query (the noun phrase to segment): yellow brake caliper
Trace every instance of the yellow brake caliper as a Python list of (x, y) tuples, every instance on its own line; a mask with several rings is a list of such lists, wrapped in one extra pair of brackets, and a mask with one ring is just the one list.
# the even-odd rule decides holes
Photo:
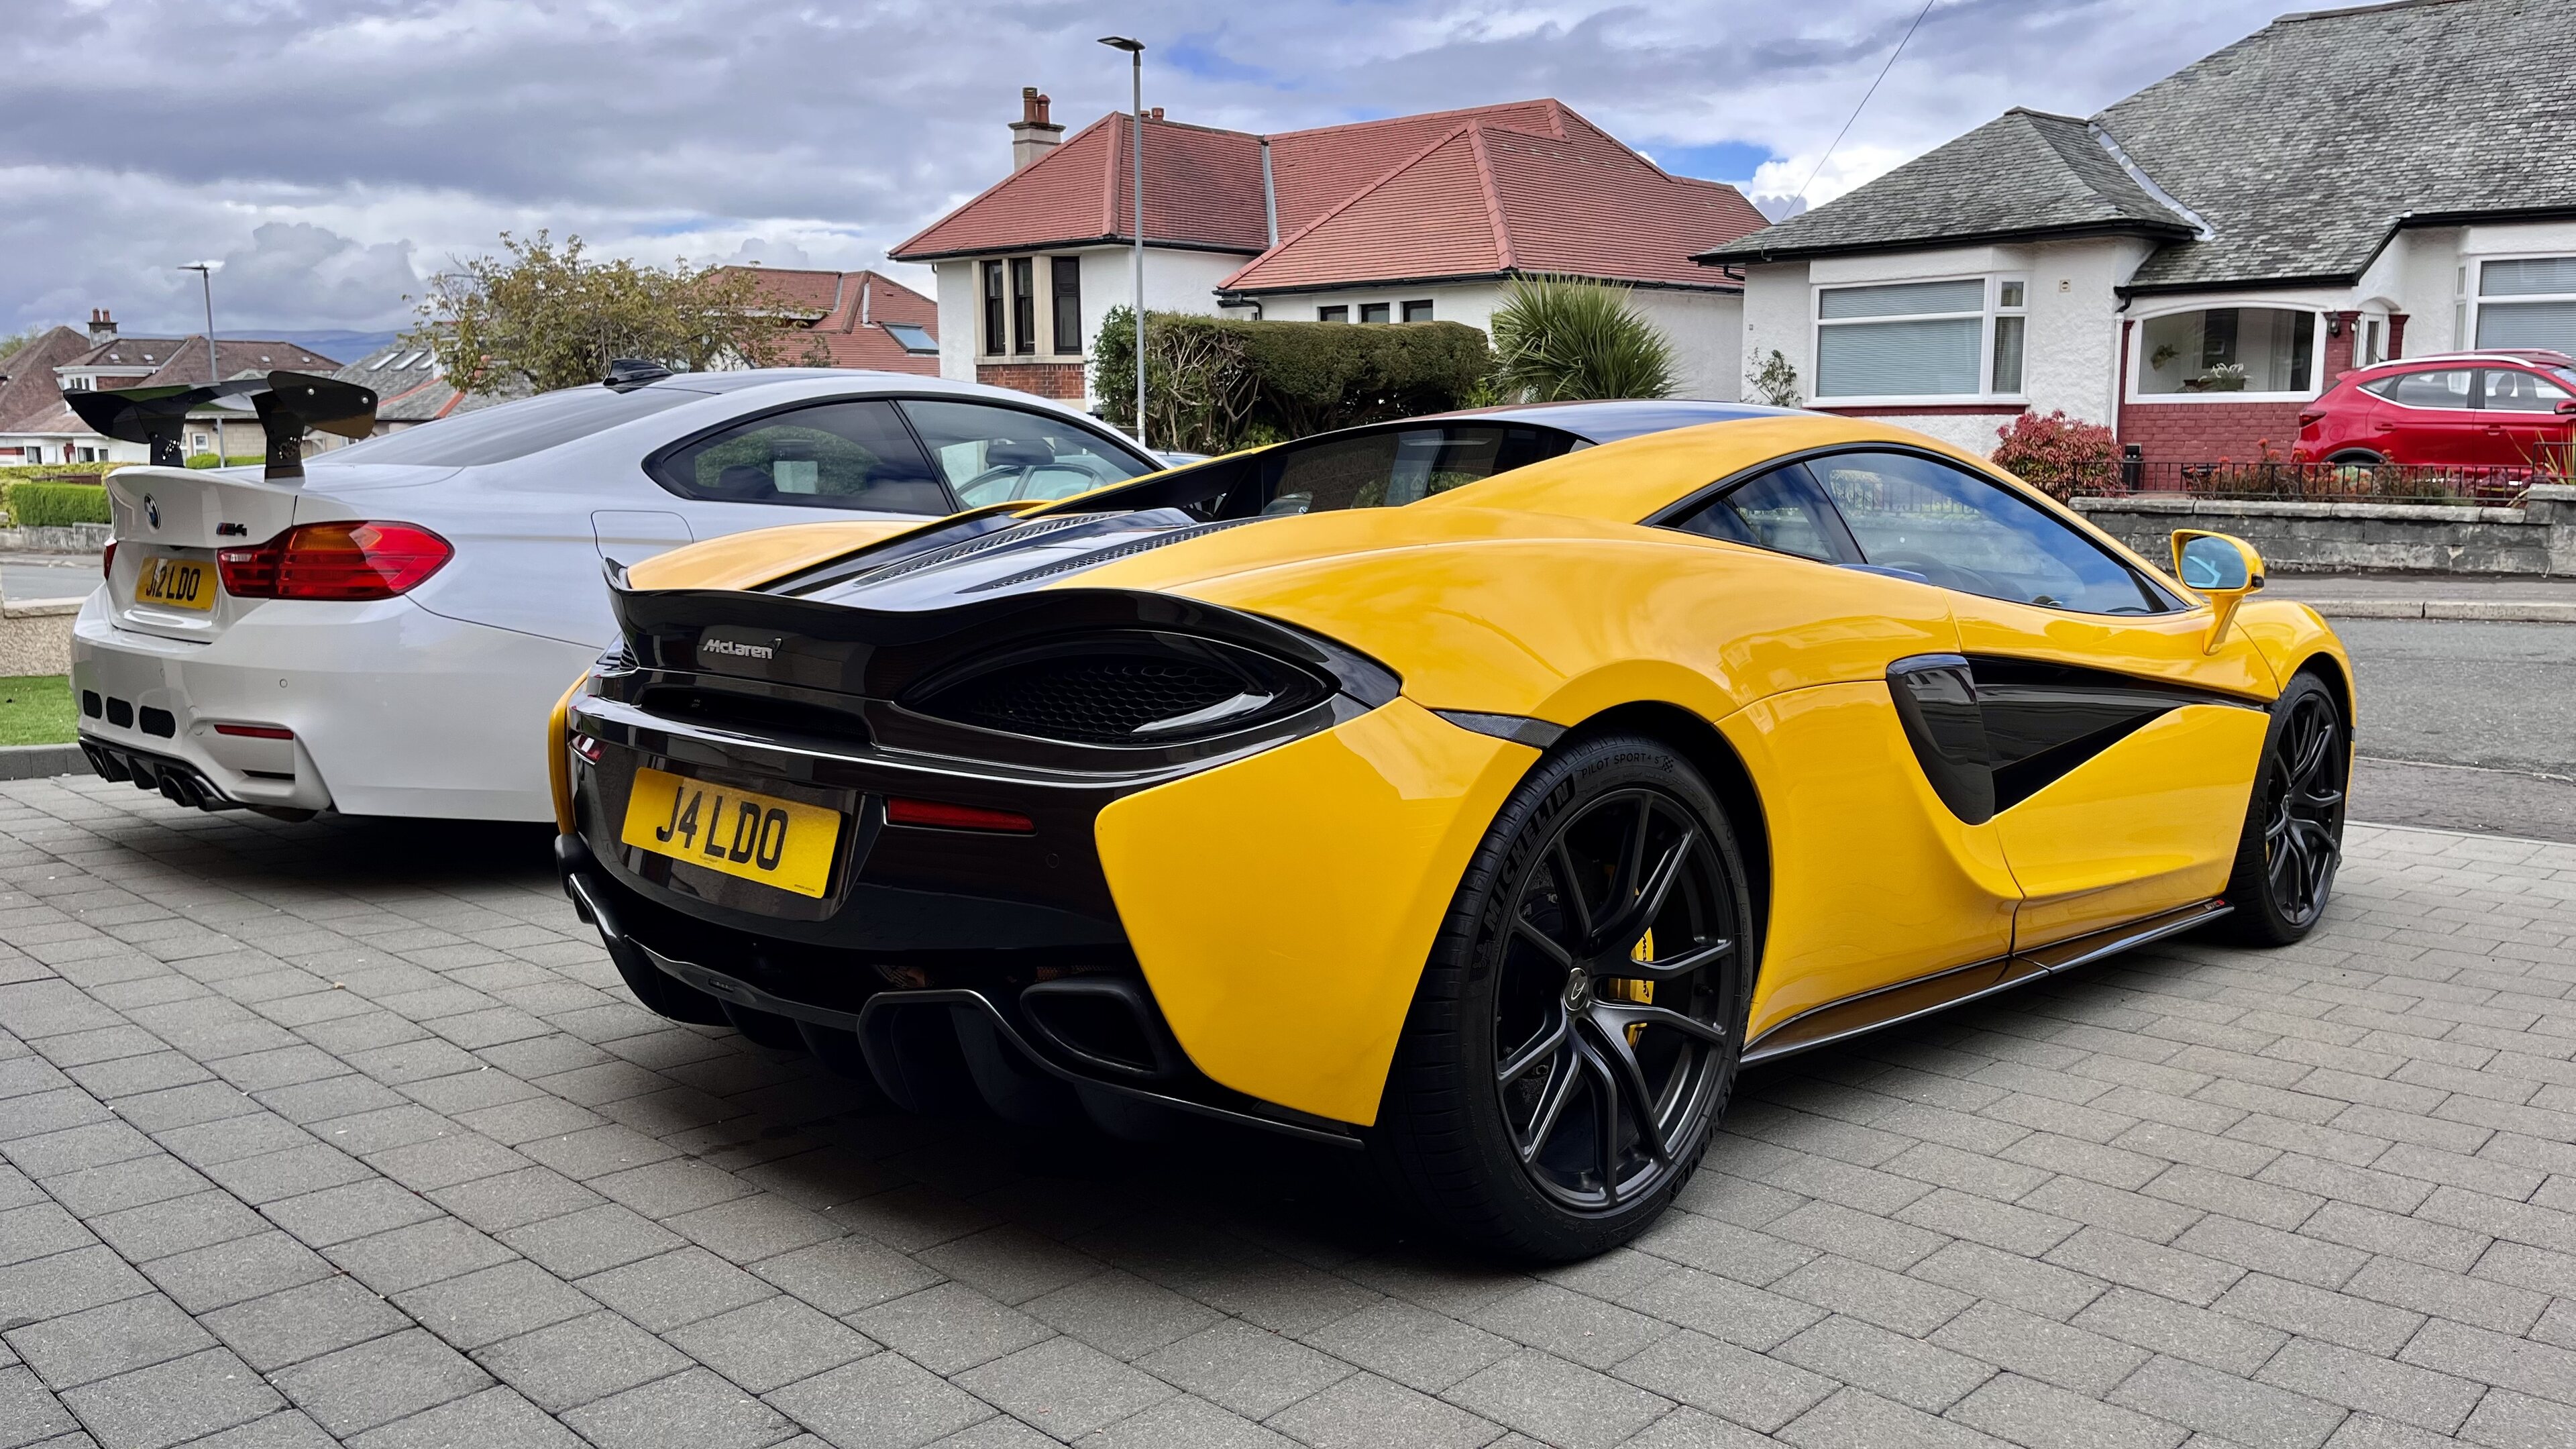
[[(1605, 998), (1644, 1004), (1652, 1004), (1654, 983), (1643, 979), (1625, 978), (1608, 978), (1597, 983), (1598, 994)], [(1648, 930), (1631, 953), (1631, 960), (1646, 964), (1655, 959), (1653, 933)], [(1645, 1023), (1631, 1023), (1624, 1031), (1632, 1048), (1640, 1038), (1645, 1027)]]

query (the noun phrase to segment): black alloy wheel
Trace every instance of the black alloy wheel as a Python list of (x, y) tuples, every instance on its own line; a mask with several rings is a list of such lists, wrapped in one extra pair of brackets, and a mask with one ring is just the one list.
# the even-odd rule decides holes
[(1725, 813), (1692, 766), (1655, 740), (1606, 735), (1542, 759), (1498, 816), (1468, 873), (1425, 974), (1390, 1083), (1375, 1142), (1408, 1196), (1442, 1224), (1509, 1253), (1551, 1260), (1587, 1256), (1632, 1237), (1662, 1211), (1704, 1152), (1736, 1071), (1755, 952), (1747, 881)]
[(2351, 750), (2350, 733), (2334, 691), (2315, 675), (2302, 673), (2276, 704), (2226, 900), (2236, 909), (2224, 924), (2228, 933), (2255, 944), (2287, 944), (2305, 936), (2323, 915), (2340, 861)]

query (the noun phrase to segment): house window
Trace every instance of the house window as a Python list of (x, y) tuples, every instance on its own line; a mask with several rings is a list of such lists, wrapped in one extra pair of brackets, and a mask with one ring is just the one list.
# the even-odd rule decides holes
[(983, 323), (983, 350), (986, 355), (999, 355), (1007, 351), (1003, 283), (1003, 264), (998, 261), (986, 261), (981, 264)]
[(2484, 349), (2545, 349), (2565, 352), (2576, 351), (2576, 256), (2486, 260), (2478, 265), (2474, 346)]
[(2023, 279), (1982, 277), (1928, 282), (1820, 288), (1816, 321), (1817, 398), (2017, 396), (2022, 386), (2026, 283)]
[(1014, 354), (1034, 354), (1037, 349), (1036, 327), (1037, 323), (1033, 258), (1010, 258), (1012, 334), (1011, 349)]
[(1434, 321), (1434, 302), (1428, 299), (1406, 301), (1402, 305), (1402, 320), (1408, 323)]
[(1316, 310), (1316, 319), (1320, 322), (1347, 323), (1350, 319), (1350, 307), (1346, 304), (1319, 306)]
[(1080, 263), (1079, 257), (1058, 256), (1050, 259), (1050, 271), (1052, 306), (1052, 350), (1058, 354), (1079, 354), (1082, 350)]
[(2150, 317), (2141, 324), (2137, 392), (2141, 397), (2213, 394), (2309, 395), (2315, 368), (2316, 313), (2274, 308), (2215, 308)]
[(86, 375), (75, 375), (65, 378), (61, 389), (65, 391), (84, 391), (93, 390), (95, 379)]
[(1361, 303), (1359, 320), (1363, 323), (1374, 323), (1381, 324), (1390, 322), (1390, 303)]

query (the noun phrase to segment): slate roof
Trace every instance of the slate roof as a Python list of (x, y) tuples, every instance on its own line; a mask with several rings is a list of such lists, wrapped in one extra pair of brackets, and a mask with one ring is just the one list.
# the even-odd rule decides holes
[[(85, 348), (82, 353), (58, 365), (64, 367), (153, 367), (146, 377), (118, 377), (113, 385), (124, 388), (202, 383), (208, 378), (206, 342), (201, 334), (181, 338), (119, 337)], [(231, 378), (246, 372), (264, 372), (278, 369), (327, 374), (342, 366), (337, 360), (294, 344), (278, 340), (222, 339), (216, 348), (220, 377)]]
[[(2109, 107), (2089, 123), (2016, 110), (1826, 205), (1701, 256), (1703, 262), (1732, 263), (2020, 237), (2124, 230), (2162, 243), (2129, 281), (2131, 291), (2356, 279), (2399, 225), (2576, 211), (2576, 153), (2556, 125), (2576, 47), (2564, 0), (2398, 0), (2394, 3), (2290, 15)], [(2099, 138), (2106, 138), (2159, 190), (2207, 226), (2203, 235), (2138, 182)]]
[[(1734, 284), (1688, 264), (1689, 253), (1759, 227), (1762, 217), (1730, 186), (1668, 175), (1558, 101), (1542, 99), (1263, 135), (1150, 119), (1145, 122), (1147, 244), (1239, 252), (1251, 259), (1225, 283), (1227, 290), (1250, 291), (1540, 270), (1699, 288)], [(1068, 245), (1132, 241), (1130, 117), (1111, 114), (892, 250), (895, 259), (911, 261)], [(1261, 157), (1267, 139), (1279, 241), (1273, 249), (1262, 190)]]
[(378, 396), (376, 416), (380, 425), (417, 423), (471, 411), (527, 394), (525, 388), (507, 389), (496, 395), (467, 394), (451, 383), (429, 350), (407, 342), (400, 342), (338, 369), (333, 376), (371, 388)]
[(939, 371), (937, 354), (913, 354), (883, 328), (886, 323), (918, 325), (936, 339), (937, 303), (878, 272), (758, 268), (750, 269), (766, 298), (803, 328), (804, 335), (787, 339), (781, 365), (864, 368), (935, 377)]
[(1701, 261), (1748, 262), (1925, 245), (1946, 245), (2087, 232), (2139, 232), (2187, 237), (2192, 224), (2159, 201), (2113, 159), (2080, 119), (2017, 108), (1829, 203), (1702, 254)]

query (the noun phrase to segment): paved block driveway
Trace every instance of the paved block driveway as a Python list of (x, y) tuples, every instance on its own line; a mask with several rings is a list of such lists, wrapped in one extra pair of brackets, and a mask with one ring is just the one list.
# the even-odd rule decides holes
[(0, 788), (0, 1444), (511, 1445), (1043, 1445), (1752, 1445), (2257, 1445), (2576, 1445), (2576, 848), (2359, 827), (2330, 927), (2302, 949), (2257, 956), (2187, 944), (1752, 1080), (1686, 1203), (1634, 1250), (1536, 1276), (1462, 1261), (1386, 1228), (1341, 1153), (1233, 1137), (1152, 1150), (867, 1114), (804, 1062), (635, 1009), (546, 873), (542, 832), (273, 823), (190, 813), (85, 779)]

